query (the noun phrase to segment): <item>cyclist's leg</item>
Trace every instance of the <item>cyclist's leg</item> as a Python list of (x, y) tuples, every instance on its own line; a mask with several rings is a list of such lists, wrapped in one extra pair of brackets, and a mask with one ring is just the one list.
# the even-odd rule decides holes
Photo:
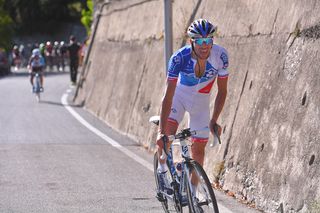
[[(209, 136), (209, 132), (208, 125), (209, 124), (210, 116), (209, 107), (204, 107), (200, 110), (199, 110), (189, 113), (190, 115), (190, 121), (189, 125), (192, 130), (202, 130), (197, 136), (192, 138), (191, 154), (192, 158), (196, 161), (202, 166), (203, 166), (204, 159), (205, 155), (205, 148), (208, 141)], [(196, 188), (198, 181), (196, 176), (192, 174), (191, 178), (191, 182), (193, 186), (193, 188)], [(206, 127), (207, 131), (203, 131)]]
[[(183, 105), (183, 103), (180, 96), (176, 94), (175, 94), (173, 98), (171, 110), (167, 123), (166, 129), (165, 131), (166, 135), (171, 135), (176, 134), (176, 132), (178, 128), (179, 123), (181, 122), (184, 116), (185, 112), (185, 108)], [(163, 160), (159, 158), (162, 154), (162, 149), (161, 149), (158, 147), (159, 163), (160, 161), (159, 167), (165, 166), (166, 162), (166, 159)], [(169, 143), (167, 147), (167, 149), (169, 148), (171, 143)], [(160, 168), (161, 170), (164, 168)]]
[(35, 71), (31, 71), (30, 76), (30, 80), (31, 86), (33, 86), (34, 72)]
[(197, 138), (193, 138), (192, 140), (192, 144), (191, 148), (192, 158), (198, 162), (202, 167), (203, 165), (205, 152), (205, 148), (208, 141), (208, 138), (203, 139)]
[(39, 71), (40, 77), (40, 85), (43, 89), (44, 76), (43, 71)]
[[(205, 148), (208, 141), (209, 135), (209, 131), (208, 126), (210, 118), (210, 114), (209, 107), (201, 107), (203, 108), (196, 110), (198, 111), (189, 112), (190, 116), (189, 125), (192, 131), (193, 130), (201, 130), (197, 136), (192, 137), (192, 141), (191, 152), (192, 158), (195, 160), (202, 166), (204, 161)], [(207, 128), (207, 130), (203, 131), (203, 130)]]

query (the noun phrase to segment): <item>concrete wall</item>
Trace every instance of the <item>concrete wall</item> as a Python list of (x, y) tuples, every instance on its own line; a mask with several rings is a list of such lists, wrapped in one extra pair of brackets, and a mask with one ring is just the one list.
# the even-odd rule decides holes
[[(220, 121), (223, 126), (222, 145), (207, 149), (205, 167), (212, 181), (218, 179), (224, 189), (235, 192), (237, 196), (247, 200), (266, 212), (320, 212), (320, 160), (319, 156), (320, 150), (320, 74), (319, 70), (320, 24), (320, 2), (316, 0), (272, 0), (268, 1), (236, 0), (174, 0), (173, 6), (174, 51), (186, 42), (185, 30), (193, 19), (204, 17), (218, 25), (219, 32), (215, 42), (228, 49), (230, 60), (229, 94)], [(109, 125), (120, 132), (129, 136), (150, 149), (154, 149), (155, 129), (147, 122), (150, 116), (158, 114), (165, 83), (163, 24), (163, 0), (123, 0), (113, 2), (104, 8), (89, 58), (89, 62), (76, 101), (85, 104), (85, 108), (102, 119)]]

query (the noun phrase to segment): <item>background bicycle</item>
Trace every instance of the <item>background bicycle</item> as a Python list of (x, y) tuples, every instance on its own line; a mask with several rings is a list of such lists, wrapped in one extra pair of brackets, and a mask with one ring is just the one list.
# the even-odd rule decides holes
[(33, 93), (35, 94), (36, 98), (37, 101), (40, 102), (40, 93), (42, 92), (41, 88), (40, 79), (40, 73), (38, 72), (34, 73), (36, 74), (31, 73), (35, 76), (35, 83), (33, 87)]

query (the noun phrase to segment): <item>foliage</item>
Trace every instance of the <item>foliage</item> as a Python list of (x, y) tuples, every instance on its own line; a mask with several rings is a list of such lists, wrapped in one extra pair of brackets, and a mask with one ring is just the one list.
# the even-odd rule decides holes
[(91, 26), (93, 19), (93, 4), (92, 0), (87, 0), (87, 7), (86, 9), (82, 9), (81, 13), (82, 17), (81, 18), (81, 23), (85, 26), (88, 36), (90, 33)]
[[(80, 18), (81, 7), (85, 6), (85, 0), (1, 0), (5, 2), (4, 7), (8, 12), (14, 23), (15, 30), (20, 33), (31, 33), (35, 31), (40, 32), (52, 33), (59, 27), (59, 23), (67, 22), (70, 21), (79, 20)], [(77, 3), (81, 6), (77, 8), (69, 6)]]
[(7, 50), (9, 50), (11, 43), (12, 30), (11, 26), (13, 22), (12, 21), (12, 20), (8, 14), (3, 8), (4, 4), (4, 0), (0, 0), (0, 48), (4, 48)]
[(14, 33), (19, 35), (28, 34), (32, 34), (35, 32), (48, 34), (55, 33), (60, 30), (60, 24), (68, 22), (81, 22), (86, 28), (88, 33), (90, 30), (90, 26), (92, 22), (93, 6), (92, 0), (20, 0), (0, 0), (0, 47), (5, 47), (8, 49), (11, 45), (11, 39)]

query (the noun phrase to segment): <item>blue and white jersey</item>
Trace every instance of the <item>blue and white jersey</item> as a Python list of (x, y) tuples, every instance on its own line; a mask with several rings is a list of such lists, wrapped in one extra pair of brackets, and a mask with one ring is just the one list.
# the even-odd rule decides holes
[(30, 64), (32, 68), (37, 68), (45, 66), (45, 62), (43, 57), (41, 56), (40, 56), (37, 58), (33, 56), (30, 61)]
[(177, 81), (177, 86), (176, 90), (184, 93), (201, 95), (209, 96), (211, 89), (216, 78), (224, 78), (228, 77), (228, 55), (226, 50), (222, 47), (218, 45), (213, 44), (209, 58), (207, 59), (206, 68), (204, 73), (202, 77), (198, 78), (195, 74), (194, 69), (195, 71), (196, 60), (191, 57), (192, 47), (188, 45), (180, 49), (174, 53), (170, 59), (168, 68), (167, 79), (170, 81)]

